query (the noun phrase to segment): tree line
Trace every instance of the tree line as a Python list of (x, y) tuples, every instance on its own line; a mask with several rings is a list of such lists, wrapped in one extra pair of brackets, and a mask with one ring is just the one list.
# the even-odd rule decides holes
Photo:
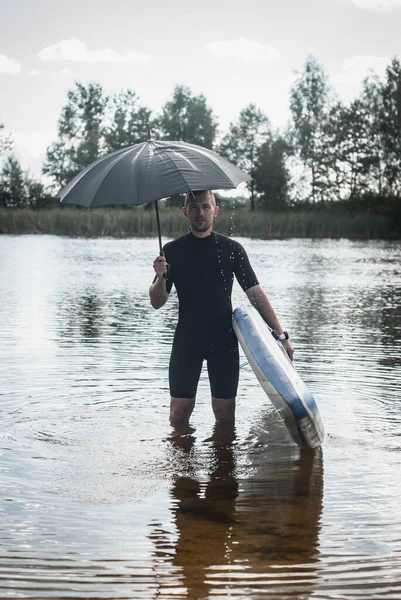
[(244, 107), (223, 135), (219, 135), (217, 119), (203, 94), (195, 96), (187, 86), (176, 85), (171, 96), (156, 116), (142, 102), (133, 90), (124, 90), (114, 95), (107, 95), (99, 83), (75, 83), (75, 88), (69, 91), (58, 122), (58, 137), (47, 149), (42, 171), (50, 185), (34, 180), (25, 173), (10, 150), (11, 140), (0, 123), (0, 153), (6, 156), (0, 176), (0, 205), (10, 207), (29, 206), (37, 208), (53, 202), (57, 191), (86, 166), (102, 155), (146, 140), (149, 126), (154, 139), (181, 140), (215, 150), (249, 173), (253, 179), (249, 186), (249, 204), (251, 209), (260, 208), (276, 210), (346, 204), (375, 211), (401, 215), (401, 63), (397, 57), (391, 60), (382, 79), (373, 73), (364, 80), (359, 97), (346, 105), (336, 95), (323, 68), (314, 57), (309, 57), (290, 90), (290, 119), (284, 131), (274, 129), (268, 116), (254, 104)]

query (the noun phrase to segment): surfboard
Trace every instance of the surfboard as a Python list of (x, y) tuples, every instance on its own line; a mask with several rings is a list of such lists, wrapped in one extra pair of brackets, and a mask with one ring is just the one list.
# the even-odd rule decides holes
[(255, 308), (251, 305), (243, 305), (233, 310), (233, 327), (243, 351), (261, 386), (284, 422), (292, 438), (302, 448), (316, 448), (321, 446), (325, 435), (323, 423), (315, 400), (293, 365), (281, 343), (273, 337), (272, 331)]

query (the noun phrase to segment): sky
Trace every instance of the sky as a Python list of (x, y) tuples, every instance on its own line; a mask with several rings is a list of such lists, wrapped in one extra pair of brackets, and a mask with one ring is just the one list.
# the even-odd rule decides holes
[(221, 134), (248, 103), (254, 103), (269, 117), (274, 128), (283, 128), (289, 119), (289, 91), (309, 55), (313, 55), (324, 68), (335, 91), (345, 103), (358, 96), (363, 78), (372, 70), (382, 76), (392, 57), (401, 55), (401, 0), (150, 0), (146, 1), (132, 0), (0, 0), (0, 120), (14, 141), (14, 153), (31, 175), (39, 177), (47, 146), (56, 139), (58, 119), (69, 90), (74, 88), (75, 82), (99, 82), (109, 94), (128, 88), (135, 91), (141, 102), (157, 114), (169, 99), (176, 84), (188, 85), (194, 94), (204, 94), (218, 121)]

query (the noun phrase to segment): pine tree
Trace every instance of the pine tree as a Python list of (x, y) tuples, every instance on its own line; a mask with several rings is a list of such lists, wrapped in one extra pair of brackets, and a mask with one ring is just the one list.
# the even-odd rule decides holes
[(29, 198), (28, 196), (25, 177), (24, 173), (18, 160), (13, 156), (8, 156), (3, 166), (0, 178), (0, 205), (15, 208), (27, 207)]

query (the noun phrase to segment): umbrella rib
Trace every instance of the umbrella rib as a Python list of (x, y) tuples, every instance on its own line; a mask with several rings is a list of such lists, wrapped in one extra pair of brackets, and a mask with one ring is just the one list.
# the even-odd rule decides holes
[[(62, 188), (58, 194), (61, 200), (88, 174), (89, 174), (100, 164), (106, 159), (110, 158), (114, 158), (119, 159), (121, 155), (125, 153), (128, 149), (124, 148), (118, 150), (114, 152), (109, 155), (101, 156), (97, 160), (90, 164), (77, 174), (66, 186)], [(94, 195), (96, 195), (98, 188), (102, 185), (103, 181), (107, 176), (109, 172), (113, 167), (115, 163), (110, 164), (108, 167), (106, 172), (103, 176), (97, 187), (97, 189)]]
[(113, 163), (112, 164), (107, 166), (106, 171), (102, 176), (102, 180), (100, 181), (99, 182), (96, 190), (93, 195), (93, 199), (95, 200), (98, 193), (101, 187), (110, 174), (116, 163), (123, 157), (127, 154), (129, 154), (129, 148), (124, 148), (120, 150), (115, 152), (117, 160)]
[[(146, 148), (146, 142), (135, 157), (133, 167), (134, 171), (136, 171), (137, 170), (138, 158)], [(134, 180), (135, 182), (136, 180), (136, 186), (137, 196), (139, 199), (139, 191), (140, 193), (139, 184), (139, 177), (134, 178)], [(152, 139), (151, 141), (150, 139), (149, 144), (153, 144)]]
[[(177, 169), (179, 173), (184, 181), (188, 189), (188, 191), (193, 191), (190, 187), (185, 179), (184, 175), (182, 174), (173, 157), (169, 157), (171, 161)], [(218, 163), (214, 162), (214, 166), (215, 172), (219, 174), (220, 176), (223, 175), (228, 181), (227, 175), (224, 171), (219, 165)], [(205, 152), (204, 154), (209, 158), (211, 158)], [(184, 159), (188, 161), (184, 155)], [(201, 172), (202, 172), (201, 169), (197, 169)]]
[[(174, 167), (176, 167), (177, 171), (183, 180), (187, 188), (187, 191), (191, 191), (189, 186), (184, 176), (181, 171), (178, 167), (176, 163), (172, 157), (168, 155), (164, 156), (160, 153), (159, 154), (160, 158), (166, 163), (167, 163), (167, 159), (171, 162), (173, 163)], [(165, 149), (164, 152), (166, 151)]]

